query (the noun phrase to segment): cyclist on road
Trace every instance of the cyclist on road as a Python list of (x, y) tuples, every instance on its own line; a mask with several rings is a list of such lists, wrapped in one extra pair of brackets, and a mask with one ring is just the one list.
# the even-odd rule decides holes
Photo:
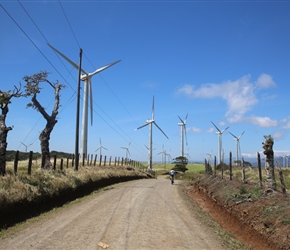
[(172, 185), (174, 182), (174, 180), (175, 170), (171, 169), (169, 172), (170, 178)]

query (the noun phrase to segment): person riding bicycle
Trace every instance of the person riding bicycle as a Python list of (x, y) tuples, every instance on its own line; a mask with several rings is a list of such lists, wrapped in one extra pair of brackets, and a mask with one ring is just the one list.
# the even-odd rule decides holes
[(172, 182), (173, 185), (174, 181), (175, 170), (172, 169), (169, 171), (170, 179)]

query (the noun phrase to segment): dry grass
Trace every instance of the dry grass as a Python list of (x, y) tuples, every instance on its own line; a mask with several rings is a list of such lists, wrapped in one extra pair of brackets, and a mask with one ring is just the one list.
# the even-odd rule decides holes
[(59, 170), (59, 164), (57, 170), (51, 171), (41, 169), (36, 162), (33, 163), (32, 170), (32, 174), (28, 176), (27, 171), (28, 161), (19, 162), (17, 175), (14, 175), (13, 166), (13, 162), (8, 162), (7, 167), (6, 175), (0, 178), (0, 201), (1, 207), (18, 201), (25, 200), (29, 201), (45, 195), (52, 196), (63, 190), (70, 189), (75, 189), (80, 186), (90, 182), (94, 182), (112, 177), (142, 176), (146, 178), (146, 173), (130, 167), (120, 166), (93, 166), (79, 167), (79, 171), (75, 171), (71, 168), (66, 168), (63, 170)]

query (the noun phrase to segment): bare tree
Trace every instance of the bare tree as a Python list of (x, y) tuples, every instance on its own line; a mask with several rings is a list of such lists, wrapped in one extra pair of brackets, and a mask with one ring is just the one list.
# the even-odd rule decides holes
[(272, 136), (270, 135), (264, 135), (265, 140), (266, 141), (262, 143), (263, 145), (264, 152), (263, 152), (266, 156), (266, 168), (267, 176), (268, 188), (272, 189), (273, 190), (277, 190), (274, 171), (274, 153), (273, 149), (274, 141)]
[(0, 106), (1, 110), (0, 119), (0, 175), (5, 175), (6, 171), (6, 160), (7, 140), (8, 132), (14, 128), (12, 127), (7, 127), (6, 124), (6, 118), (9, 111), (9, 107), (8, 106), (11, 102), (12, 97), (17, 98), (22, 96), (22, 93), (20, 92), (21, 88), (21, 83), (19, 87), (14, 86), (14, 88), (15, 89), (4, 92), (0, 90)]
[[(49, 73), (43, 70), (42, 72), (28, 76), (26, 76), (23, 78), (26, 83), (25, 87), (27, 95), (32, 96), (31, 101), (33, 101), (26, 106), (31, 107), (41, 113), (46, 121), (46, 126), (42, 131), (39, 136), (40, 143), (42, 156), (41, 169), (51, 169), (52, 165), (50, 161), (50, 157), (49, 142), (51, 133), (54, 127), (57, 122), (57, 117), (60, 104), (59, 105), (60, 97), (60, 90), (65, 86), (58, 82), (54, 83), (50, 82), (47, 78)], [(50, 116), (43, 106), (39, 102), (37, 98), (41, 91), (40, 83), (46, 83), (53, 88), (54, 92), (54, 106)]]

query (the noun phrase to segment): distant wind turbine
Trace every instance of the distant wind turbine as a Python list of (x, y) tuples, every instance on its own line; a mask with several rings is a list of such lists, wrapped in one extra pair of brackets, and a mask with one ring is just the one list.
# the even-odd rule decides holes
[(236, 141), (236, 165), (238, 165), (239, 157), (239, 155), (241, 155), (240, 143), (240, 139), (245, 132), (245, 131), (238, 137), (236, 136), (230, 132), (229, 133), (233, 136), (235, 141)]
[(34, 143), (32, 143), (28, 145), (27, 145), (22, 142), (21, 142), (25, 147), (25, 152), (27, 152), (28, 147), (32, 145)]
[(140, 129), (148, 125), (149, 125), (149, 139), (148, 162), (148, 169), (152, 169), (152, 124), (154, 124), (164, 135), (168, 140), (168, 138), (167, 136), (163, 131), (157, 124), (154, 119), (154, 98), (153, 96), (152, 111), (152, 116), (151, 120), (147, 119), (145, 124), (137, 128), (136, 130)]
[(126, 159), (128, 159), (128, 154), (130, 157), (129, 145), (130, 147), (131, 141), (128, 145), (128, 147), (121, 147), (121, 148), (126, 150)]
[(108, 150), (108, 149), (102, 146), (102, 143), (100, 138), (100, 145), (97, 149), (96, 151), (98, 151), (99, 149), (100, 153), (100, 157), (102, 154), (102, 148), (106, 150)]
[(186, 126), (186, 122), (188, 114), (187, 114), (184, 120), (183, 120), (178, 116), (181, 122), (182, 123), (178, 123), (178, 126), (181, 126), (181, 145), (180, 147), (181, 153), (180, 153), (183, 158), (184, 156), (184, 135), (186, 139), (186, 145), (188, 145), (187, 141)]
[(212, 121), (211, 122), (215, 127), (217, 130), (216, 134), (218, 134), (218, 164), (222, 163), (221, 162), (221, 158), (222, 146), (222, 134), (230, 127), (228, 127), (221, 131)]
[[(81, 76), (81, 80), (84, 81), (84, 91), (83, 104), (82, 125), (80, 152), (81, 158), (85, 154), (85, 158), (87, 154), (88, 132), (88, 110), (89, 102), (88, 100), (90, 95), (91, 120), (91, 124), (92, 126), (93, 118), (93, 106), (92, 91), (91, 78), (95, 75), (108, 68), (116, 64), (122, 60), (119, 60), (104, 66), (98, 69), (91, 73), (89, 73), (82, 69), (80, 69), (83, 74)], [(79, 66), (59, 51), (49, 44), (48, 45), (48, 46), (70, 63), (72, 66), (79, 70)]]

